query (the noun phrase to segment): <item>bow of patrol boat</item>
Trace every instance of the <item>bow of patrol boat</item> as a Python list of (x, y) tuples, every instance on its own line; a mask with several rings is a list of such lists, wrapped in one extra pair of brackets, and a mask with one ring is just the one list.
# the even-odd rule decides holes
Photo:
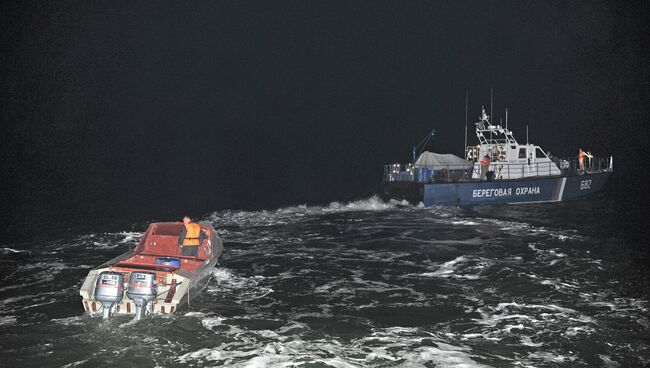
[(198, 257), (182, 256), (178, 240), (184, 223), (151, 223), (138, 245), (131, 251), (117, 257), (90, 271), (80, 290), (84, 310), (92, 315), (102, 313), (105, 319), (116, 314), (133, 314), (138, 320), (148, 313), (173, 313), (185, 304), (191, 303), (191, 299), (204, 288), (223, 250), (223, 243), (211, 223), (205, 221), (200, 223), (202, 240), (198, 247)]

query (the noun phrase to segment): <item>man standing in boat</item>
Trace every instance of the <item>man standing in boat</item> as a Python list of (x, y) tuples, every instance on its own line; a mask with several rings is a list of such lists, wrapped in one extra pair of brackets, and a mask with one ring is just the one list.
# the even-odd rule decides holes
[(198, 248), (202, 240), (203, 236), (199, 223), (192, 222), (191, 218), (186, 215), (183, 219), (184, 226), (179, 236), (179, 244), (181, 247), (183, 257), (184, 256), (191, 256), (198, 257)]
[(486, 176), (489, 168), (490, 162), (489, 156), (487, 155), (486, 154), (480, 162), (480, 180), (486, 180)]

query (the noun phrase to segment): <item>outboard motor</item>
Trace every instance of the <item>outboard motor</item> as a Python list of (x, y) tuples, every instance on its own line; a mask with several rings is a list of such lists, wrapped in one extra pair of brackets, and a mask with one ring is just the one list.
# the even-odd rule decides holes
[(128, 297), (133, 300), (136, 307), (135, 314), (135, 320), (141, 320), (146, 311), (147, 304), (151, 301), (156, 298), (157, 294), (156, 276), (154, 273), (142, 272), (132, 272), (130, 276), (127, 292)]
[(117, 303), (118, 303), (122, 300), (124, 293), (124, 278), (121, 273), (113, 272), (102, 272), (98, 277), (96, 283), (94, 294), (95, 299), (102, 303), (103, 309), (103, 319), (108, 319), (110, 316), (112, 307)]

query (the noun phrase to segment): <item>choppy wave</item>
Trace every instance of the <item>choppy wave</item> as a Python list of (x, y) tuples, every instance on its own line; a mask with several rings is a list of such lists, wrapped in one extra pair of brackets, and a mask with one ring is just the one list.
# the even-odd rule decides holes
[[(603, 240), (554, 220), (557, 211), (571, 211), (571, 207), (534, 206), (467, 208), (414, 206), (371, 198), (350, 202), (333, 202), (325, 206), (300, 205), (265, 211), (221, 210), (206, 215), (224, 238), (225, 252), (203, 293), (191, 303), (191, 307), (171, 316), (157, 316), (135, 323), (127, 316), (104, 322), (83, 314), (77, 290), (89, 269), (136, 246), (140, 232), (99, 233), (76, 235), (38, 245), (43, 252), (12, 245), (1, 249), (7, 266), (0, 283), (0, 324), (5, 332), (0, 339), (6, 360), (26, 366), (38, 366), (44, 356), (55, 366), (105, 366), (125, 361), (143, 366), (326, 367), (461, 367), (642, 366), (650, 361), (647, 336), (650, 331), (650, 314), (646, 299), (627, 295), (612, 274), (627, 258), (611, 259), (617, 239)], [(18, 336), (28, 344), (13, 343), (8, 336)], [(79, 355), (89, 349), (92, 356)]]
[(384, 202), (376, 196), (365, 199), (346, 203), (336, 202), (332, 202), (327, 206), (313, 206), (301, 205), (281, 208), (274, 210), (251, 211), (233, 210), (217, 211), (207, 216), (207, 218), (219, 226), (228, 226), (232, 225), (241, 226), (253, 225), (260, 226), (286, 225), (303, 221), (306, 217), (334, 213), (338, 213), (360, 211), (383, 211), (393, 209), (400, 207), (407, 208), (411, 208), (407, 202), (402, 202), (394, 201)]
[[(232, 327), (224, 332), (233, 337), (232, 341), (222, 346), (211, 348), (203, 348), (183, 354), (177, 358), (178, 362), (185, 364), (195, 362), (237, 367), (281, 367), (313, 365), (328, 367), (354, 367), (381, 366), (427, 367), (434, 361), (436, 365), (463, 367), (485, 367), (472, 357), (471, 348), (464, 346), (456, 346), (444, 341), (434, 334), (424, 332), (416, 328), (401, 328), (397, 327), (373, 330), (366, 337), (344, 341), (316, 338), (295, 332), (308, 330), (303, 323), (292, 321), (275, 331), (263, 330), (250, 331)], [(210, 329), (213, 323), (204, 321), (204, 326)], [(217, 332), (223, 335), (224, 329)]]
[(0, 254), (5, 255), (24, 255), (29, 254), (31, 253), (27, 250), (19, 250), (8, 247), (4, 247), (0, 248)]

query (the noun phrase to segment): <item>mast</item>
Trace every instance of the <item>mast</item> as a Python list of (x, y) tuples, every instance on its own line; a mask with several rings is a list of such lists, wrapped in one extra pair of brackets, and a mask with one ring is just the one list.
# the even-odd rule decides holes
[(468, 91), (466, 88), (466, 92), (465, 117), (465, 139), (464, 144), (463, 151), (464, 153), (467, 149), (467, 140), (468, 120)]
[(493, 115), (493, 88), (491, 88), (491, 100), (490, 113), (490, 117), (494, 116)]

